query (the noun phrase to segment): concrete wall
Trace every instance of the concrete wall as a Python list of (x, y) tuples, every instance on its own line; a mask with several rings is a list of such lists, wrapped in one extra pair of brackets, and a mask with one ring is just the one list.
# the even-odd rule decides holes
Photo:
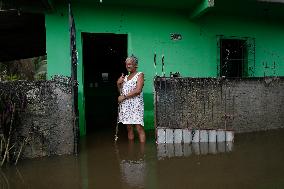
[(156, 120), (156, 127), (177, 128), (210, 129), (232, 129), (238, 132), (246, 132), (280, 128), (284, 127), (284, 77), (268, 77), (266, 78), (228, 79), (222, 78), (218, 79), (210, 78), (156, 78), (155, 83), (155, 91), (156, 108), (155, 112)]
[(0, 91), (10, 95), (20, 94), (20, 93), (25, 95), (21, 98), (25, 100), (26, 105), (23, 111), (19, 112), (20, 123), (13, 126), (12, 138), (16, 140), (16, 146), (21, 145), (23, 140), (27, 138), (27, 142), (23, 150), (23, 157), (29, 158), (53, 155), (71, 154), (76, 151), (75, 138), (72, 114), (72, 104), (71, 86), (68, 79), (61, 78), (60, 80), (56, 79), (49, 81), (38, 81), (34, 82), (30, 81), (26, 81), (0, 82)]

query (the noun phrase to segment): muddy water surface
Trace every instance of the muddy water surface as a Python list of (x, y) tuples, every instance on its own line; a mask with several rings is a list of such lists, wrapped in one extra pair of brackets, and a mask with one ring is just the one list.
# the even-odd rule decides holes
[(173, 188), (224, 189), (233, 188), (237, 189), (242, 188), (284, 189), (284, 130), (275, 130), (271, 131), (245, 134), (239, 134), (235, 136), (235, 141), (232, 145), (223, 143), (217, 144), (175, 145), (161, 145), (157, 146), (154, 141), (154, 136), (153, 132), (147, 132), (147, 144), (141, 145), (137, 140), (133, 143), (127, 142), (125, 134), (120, 137), (117, 145), (113, 145), (113, 132), (102, 131), (89, 135), (81, 140), (81, 150), (79, 156), (62, 156), (20, 161), (17, 166), (10, 166), (3, 168), (0, 172), (0, 189), (21, 189), (43, 189), (47, 188), (74, 189), (80, 188), (84, 189), (103, 188), (154, 188), (160, 189)]

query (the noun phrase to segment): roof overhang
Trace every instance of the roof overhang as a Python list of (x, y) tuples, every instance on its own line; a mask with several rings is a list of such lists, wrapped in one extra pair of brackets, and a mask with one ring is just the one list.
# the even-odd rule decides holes
[(4, 12), (6, 11), (10, 12), (14, 11), (33, 12), (37, 12), (37, 13), (41, 12), (45, 12), (52, 11), (54, 6), (53, 5), (53, 0), (12, 0), (14, 1), (8, 0), (0, 0), (0, 11)]
[(133, 0), (12, 0), (0, 0), (0, 11), (12, 11), (35, 12), (47, 12), (54, 11), (59, 4), (65, 4), (71, 1), (72, 4), (84, 4), (87, 6), (88, 4), (97, 5), (100, 7), (114, 6), (127, 8), (128, 7), (148, 8), (157, 9), (166, 9), (177, 10), (184, 13), (188, 14), (192, 20), (208, 15), (208, 13), (218, 14), (223, 16), (234, 15), (246, 17), (254, 17), (263, 18), (268, 17), (275, 20), (284, 19), (284, 0), (177, 0), (173, 1), (167, 0), (141, 0), (137, 1)]
[(284, 0), (258, 0), (259, 2), (263, 2), (274, 3), (284, 3)]
[(190, 19), (194, 19), (199, 17), (206, 13), (209, 10), (214, 7), (215, 2), (213, 1), (215, 0), (204, 0), (194, 9), (193, 10), (190, 15)]
[(211, 13), (215, 15), (230, 16), (235, 16), (247, 18), (269, 19), (274, 21), (284, 19), (284, 0), (212, 0), (212, 3), (208, 0), (203, 0), (203, 2), (198, 5), (190, 14), (190, 19), (194, 20), (200, 17), (208, 15), (205, 13)]
[(192, 9), (198, 5), (199, 4), (203, 2), (203, 0), (174, 0), (176, 1), (168, 0), (71, 0), (72, 3), (83, 4), (88, 4), (99, 5), (100, 7), (104, 6), (108, 6), (129, 7), (149, 8), (156, 9), (164, 9), (181, 10), (185, 10), (187, 11)]

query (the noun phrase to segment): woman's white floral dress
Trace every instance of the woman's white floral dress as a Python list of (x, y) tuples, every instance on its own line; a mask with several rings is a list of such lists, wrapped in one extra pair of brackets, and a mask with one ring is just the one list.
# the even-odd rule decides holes
[[(119, 118), (118, 122), (120, 122), (124, 124), (139, 124), (143, 126), (144, 126), (144, 109), (143, 92), (140, 93), (140, 94), (134, 97), (124, 100), (119, 106)], [(123, 85), (122, 90), (122, 95), (126, 95), (130, 92), (136, 88), (137, 84), (138, 76), (143, 72), (137, 72), (135, 76), (128, 81), (127, 79), (129, 75), (125, 76)]]

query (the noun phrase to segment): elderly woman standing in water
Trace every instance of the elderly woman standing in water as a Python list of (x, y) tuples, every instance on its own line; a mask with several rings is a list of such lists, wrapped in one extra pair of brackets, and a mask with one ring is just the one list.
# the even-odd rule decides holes
[(126, 68), (129, 74), (125, 76), (122, 74), (120, 78), (117, 81), (117, 86), (120, 93), (118, 100), (120, 108), (119, 109), (119, 118), (118, 122), (124, 123), (127, 127), (128, 135), (128, 140), (133, 140), (134, 138), (133, 126), (135, 126), (137, 130), (139, 137), (140, 143), (144, 143), (146, 138), (144, 128), (144, 108), (143, 93), (142, 91), (144, 83), (144, 74), (141, 72), (137, 72), (138, 60), (135, 56), (132, 56), (127, 58), (125, 62), (126, 64)]

